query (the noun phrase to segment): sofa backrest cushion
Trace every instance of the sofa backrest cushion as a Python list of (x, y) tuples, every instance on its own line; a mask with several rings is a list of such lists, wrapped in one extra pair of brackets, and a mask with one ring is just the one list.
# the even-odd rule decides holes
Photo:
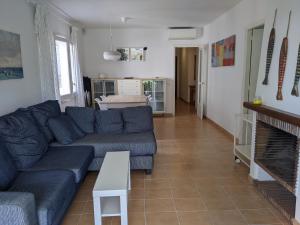
[(56, 140), (61, 144), (65, 145), (70, 144), (79, 139), (85, 136), (85, 134), (75, 123), (68, 115), (61, 114), (63, 115), (57, 116), (59, 117), (50, 118), (48, 121), (48, 125)]
[(94, 133), (95, 115), (95, 111), (93, 108), (85, 107), (66, 107), (66, 111), (65, 109), (66, 114), (72, 118), (76, 124), (83, 132), (88, 133), (86, 134)]
[(139, 106), (137, 107), (133, 107), (125, 108), (122, 110), (122, 114), (124, 122), (124, 132), (127, 133), (134, 133), (139, 132), (152, 131), (153, 129), (153, 123), (152, 108), (149, 106)]
[(2, 191), (7, 190), (17, 175), (17, 169), (13, 161), (4, 144), (3, 144), (0, 139), (0, 191)]
[(48, 145), (46, 138), (40, 130), (29, 110), (17, 110), (16, 112), (6, 115), (0, 118), (0, 136), (1, 140), (9, 152), (13, 159), (17, 168), (20, 169), (26, 169), (30, 167), (41, 158), (46, 151), (47, 151)]
[(60, 115), (61, 114), (61, 110), (59, 104), (57, 100), (48, 100), (48, 101), (29, 107), (41, 130), (44, 134), (49, 142), (51, 142), (54, 138), (47, 124), (49, 118), (56, 117)]
[(121, 111), (117, 109), (109, 109), (111, 110), (100, 111), (102, 110), (97, 110), (95, 114), (96, 116), (96, 132), (100, 134), (119, 134), (123, 133), (123, 121)]

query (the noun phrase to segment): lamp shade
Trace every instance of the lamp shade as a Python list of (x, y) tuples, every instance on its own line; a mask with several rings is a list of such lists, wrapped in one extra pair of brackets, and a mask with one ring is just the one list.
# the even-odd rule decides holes
[(117, 51), (106, 51), (103, 53), (103, 57), (105, 60), (114, 61), (118, 61), (121, 57), (121, 53)]

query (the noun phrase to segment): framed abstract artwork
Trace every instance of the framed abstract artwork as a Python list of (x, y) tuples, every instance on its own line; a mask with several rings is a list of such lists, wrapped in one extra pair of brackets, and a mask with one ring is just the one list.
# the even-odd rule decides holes
[(211, 61), (212, 67), (216, 67), (231, 66), (235, 65), (235, 54), (236, 40), (236, 36), (234, 35), (230, 37), (225, 39), (224, 39), (212, 44), (212, 63)]
[(20, 79), (24, 77), (23, 72), (22, 62), (21, 51), (20, 35), (2, 30), (0, 30), (0, 80), (16, 79)]
[(126, 48), (121, 47), (116, 49), (118, 50), (117, 51), (121, 53), (121, 57), (119, 61), (139, 62), (141, 62), (145, 61), (146, 55), (146, 53), (147, 47), (129, 47), (131, 48), (124, 47)]
[(121, 53), (121, 57), (119, 61), (129, 61), (129, 56), (130, 48), (117, 48), (117, 51)]

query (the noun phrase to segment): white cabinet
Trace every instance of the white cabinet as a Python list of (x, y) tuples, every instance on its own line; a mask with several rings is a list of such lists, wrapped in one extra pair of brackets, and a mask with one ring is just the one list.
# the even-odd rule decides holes
[(142, 95), (142, 91), (141, 80), (133, 79), (128, 80), (124, 79), (125, 80), (119, 80), (117, 81), (118, 91), (118, 95)]
[(95, 102), (95, 98), (99, 98), (102, 96), (116, 95), (116, 80), (106, 80), (96, 79), (92, 79), (92, 94), (93, 104), (94, 108), (96, 106)]
[(154, 113), (165, 113), (166, 103), (166, 80), (162, 79), (150, 79), (148, 80), (143, 80), (143, 91), (144, 95), (149, 96), (150, 102), (150, 104), (152, 108)]

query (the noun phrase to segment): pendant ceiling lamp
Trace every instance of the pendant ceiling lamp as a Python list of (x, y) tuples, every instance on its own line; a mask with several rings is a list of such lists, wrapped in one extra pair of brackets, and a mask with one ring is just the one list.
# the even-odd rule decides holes
[(113, 48), (113, 43), (112, 34), (111, 23), (110, 25), (110, 40), (111, 44), (110, 49), (109, 51), (104, 51), (103, 56), (104, 60), (113, 61), (118, 61), (121, 57), (121, 53), (117, 51), (114, 51)]

